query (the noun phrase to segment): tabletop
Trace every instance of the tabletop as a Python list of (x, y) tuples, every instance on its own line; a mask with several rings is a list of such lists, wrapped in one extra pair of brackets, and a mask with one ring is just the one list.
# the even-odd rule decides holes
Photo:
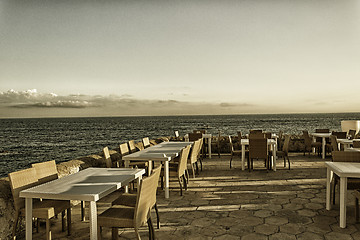
[(145, 173), (144, 169), (114, 168), (88, 168), (73, 174), (24, 190), (20, 192), (20, 197), (31, 198), (41, 198), (48, 199), (67, 200), (96, 201), (103, 197), (127, 184)]
[(325, 165), (330, 169), (336, 173), (339, 177), (351, 177), (360, 178), (360, 163), (348, 162), (325, 162)]

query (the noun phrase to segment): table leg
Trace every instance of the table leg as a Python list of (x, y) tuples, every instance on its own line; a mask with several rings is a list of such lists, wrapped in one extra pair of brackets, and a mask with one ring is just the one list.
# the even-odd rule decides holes
[(322, 139), (322, 159), (325, 159), (325, 151), (326, 139), (324, 136)]
[(241, 144), (242, 150), (241, 156), (242, 166), (242, 170), (245, 170), (245, 144)]
[[(125, 160), (124, 163), (125, 168), (129, 168), (129, 163), (130, 161), (129, 160)], [(125, 187), (125, 193), (128, 193), (129, 186), (127, 184)]]
[(31, 240), (32, 238), (32, 206), (32, 198), (25, 198), (25, 207), (26, 213), (25, 211), (26, 225), (26, 240)]
[(167, 160), (166, 159), (164, 168), (165, 186), (165, 198), (169, 198), (169, 161)]
[(277, 145), (275, 140), (275, 143), (273, 145), (273, 152), (272, 150), (273, 156), (273, 161), (272, 159), (273, 163), (273, 171), (276, 171), (277, 153), (276, 155)]
[(345, 228), (346, 226), (346, 209), (347, 191), (347, 178), (345, 177), (340, 177), (340, 228)]
[(208, 147), (209, 159), (211, 159), (211, 151), (212, 153), (211, 146), (211, 138), (212, 137), (208, 138)]
[(326, 191), (326, 208), (327, 210), (331, 210), (331, 183), (333, 176), (333, 171), (331, 171), (328, 167), (327, 170), (327, 174)]
[(148, 162), (148, 176), (150, 176), (152, 171), (152, 162), (150, 159)]
[(89, 210), (90, 210), (89, 214), (90, 226), (90, 240), (97, 240), (97, 211), (96, 202), (94, 201), (90, 201), (90, 205)]
[[(314, 148), (312, 148), (313, 155), (314, 154), (316, 153), (316, 149)], [(314, 136), (313, 138), (313, 142), (316, 142), (316, 138)]]

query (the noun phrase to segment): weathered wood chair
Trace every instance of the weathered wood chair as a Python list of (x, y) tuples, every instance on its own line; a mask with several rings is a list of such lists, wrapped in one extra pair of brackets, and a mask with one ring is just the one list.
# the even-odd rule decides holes
[(277, 151), (277, 153), (276, 153), (278, 158), (279, 158), (283, 157), (284, 159), (284, 167), (286, 167), (286, 158), (288, 161), (289, 169), (290, 171), (290, 162), (288, 154), (289, 148), (290, 139), (290, 135), (285, 135), (285, 138), (283, 146), (281, 151)]
[(131, 207), (118, 205), (114, 205), (110, 208), (105, 211), (98, 216), (98, 236), (100, 240), (102, 238), (100, 228), (103, 227), (108, 227), (112, 228), (112, 239), (118, 239), (118, 228), (134, 228), (137, 239), (140, 239), (139, 228), (147, 222), (149, 230), (149, 239), (155, 239), (155, 232), (152, 224), (150, 211), (153, 206), (154, 198), (156, 203), (156, 192), (158, 184), (161, 167), (157, 167), (150, 176), (145, 178), (140, 181), (140, 185), (138, 189), (136, 200), (135, 207)]
[[(14, 201), (15, 212), (15, 221), (13, 229), (13, 238), (17, 237), (16, 236), (16, 231), (19, 221), (20, 217), (25, 217), (25, 198), (20, 198), (19, 193), (23, 190), (33, 187), (39, 184), (37, 173), (35, 168), (27, 168), (29, 169), (22, 170), (15, 172), (9, 173), (10, 185)], [(54, 216), (67, 210), (68, 226), (68, 234), (70, 234), (71, 228), (71, 207), (69, 201), (53, 200), (47, 200), (33, 199), (33, 210), (32, 214), (34, 218), (42, 219), (46, 219), (46, 239), (51, 240), (50, 219), (54, 217)]]

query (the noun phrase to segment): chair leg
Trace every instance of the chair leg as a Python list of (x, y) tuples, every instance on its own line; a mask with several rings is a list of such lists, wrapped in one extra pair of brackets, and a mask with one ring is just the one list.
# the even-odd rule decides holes
[(81, 221), (85, 221), (85, 202), (83, 201), (81, 201)]
[(118, 228), (114, 227), (112, 229), (112, 240), (118, 240)]
[(184, 189), (187, 190), (187, 180), (185, 176), (186, 175), (181, 176), (183, 177), (184, 185)]
[(67, 220), (68, 234), (70, 237), (71, 233), (71, 208), (68, 208), (67, 211)]
[(19, 212), (17, 211), (15, 216), (15, 220), (13, 228), (13, 233), (12, 231), (13, 237), (13, 239), (16, 239), (16, 233), (17, 227), (19, 220), (20, 216), (19, 218)]
[(336, 185), (336, 181), (334, 178), (333, 189), (333, 206), (335, 203), (335, 197)]
[(230, 165), (230, 170), (232, 168), (232, 164), (233, 154), (231, 154)]
[(46, 238), (47, 240), (51, 240), (51, 236), (50, 223), (50, 219), (46, 219)]
[(178, 181), (180, 186), (180, 196), (182, 196), (182, 186), (181, 179), (182, 178), (178, 177)]
[(199, 174), (199, 171), (198, 162), (194, 163), (196, 164), (196, 174)]
[(200, 168), (202, 172), (203, 170), (203, 168), (202, 159), (200, 159)]
[(192, 163), (191, 166), (192, 170), (193, 178), (195, 178), (195, 173), (194, 164), (196, 163)]
[(164, 187), (164, 178), (165, 177), (161, 176), (161, 188), (163, 191)]
[(288, 155), (287, 157), (289, 169), (290, 171), (290, 161)]
[(157, 228), (160, 229), (160, 219), (158, 210), (156, 202), (154, 206), (157, 218)]
[(355, 218), (357, 224), (359, 221), (359, 200), (356, 196), (355, 199)]
[(135, 233), (137, 240), (141, 240), (140, 236), (139, 231), (136, 227), (135, 229)]
[(62, 232), (66, 231), (65, 230), (65, 210), (61, 212), (61, 216), (62, 228)]
[(149, 240), (151, 240), (155, 239), (155, 231), (153, 226), (151, 217), (149, 217), (147, 223), (148, 223), (149, 233)]

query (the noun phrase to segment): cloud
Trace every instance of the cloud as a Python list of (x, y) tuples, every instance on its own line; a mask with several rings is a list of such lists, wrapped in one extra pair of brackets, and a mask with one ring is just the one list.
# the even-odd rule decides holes
[[(18, 115), (34, 116), (37, 114), (43, 116), (61, 116), (61, 114), (69, 116), (77, 115), (78, 116), (94, 116), (149, 115), (172, 115), (195, 114), (225, 114), (242, 113), (249, 109), (250, 104), (242, 103), (220, 103), (198, 102), (189, 102), (170, 99), (166, 100), (156, 99), (158, 100), (136, 99), (129, 95), (110, 95), (106, 96), (96, 95), (72, 94), (65, 96), (58, 95), (54, 93), (40, 93), (35, 89), (25, 91), (20, 91), (10, 90), (6, 92), (0, 92), (0, 105), (1, 109), (8, 109), (7, 111), (3, 111), (0, 116), (20, 116)], [(77, 109), (76, 113), (69, 109)], [(42, 109), (47, 109), (47, 111), (42, 111)]]

